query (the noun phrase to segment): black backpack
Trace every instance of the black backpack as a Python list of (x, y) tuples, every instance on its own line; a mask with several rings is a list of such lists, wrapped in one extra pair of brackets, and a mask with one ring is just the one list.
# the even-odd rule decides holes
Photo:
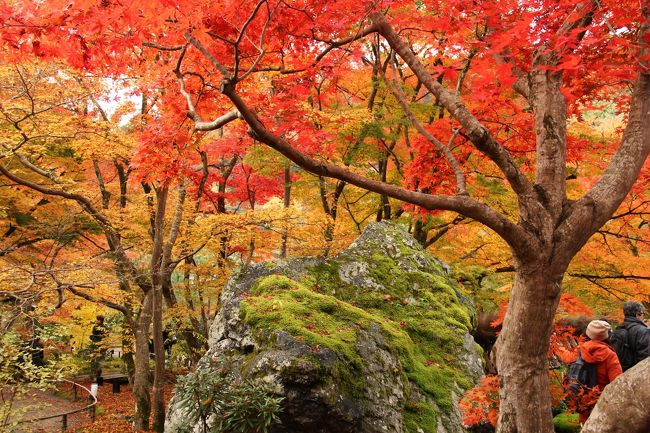
[(635, 365), (636, 361), (635, 352), (628, 342), (628, 331), (624, 328), (620, 327), (610, 334), (610, 343), (616, 352), (623, 371), (625, 371)]
[(564, 387), (567, 392), (567, 397), (574, 398), (584, 395), (597, 385), (596, 365), (591, 363), (585, 362), (582, 358), (580, 353), (578, 353), (578, 357), (576, 361), (570, 364), (563, 381)]

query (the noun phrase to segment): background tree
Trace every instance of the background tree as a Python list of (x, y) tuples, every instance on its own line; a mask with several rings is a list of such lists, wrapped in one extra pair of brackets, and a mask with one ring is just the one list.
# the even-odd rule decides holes
[[(63, 307), (70, 295), (113, 309), (124, 316), (124, 325), (131, 337), (126, 343), (126, 360), (136, 399), (135, 425), (139, 428), (148, 428), (150, 408), (149, 357), (150, 326), (153, 326), (154, 351), (156, 355), (153, 396), (155, 429), (162, 430), (164, 421), (163, 381), (165, 369), (162, 337), (164, 299), (170, 308), (179, 307), (172, 276), (180, 262), (197, 262), (214, 253), (222, 282), (230, 274), (232, 254), (245, 256), (246, 250), (237, 248), (238, 237), (262, 225), (272, 227), (286, 216), (262, 212), (256, 215), (241, 210), (242, 202), (250, 201), (239, 189), (256, 190), (256, 200), (262, 204), (280, 189), (266, 177), (258, 175), (249, 167), (244, 182), (235, 163), (226, 168), (230, 174), (215, 179), (210, 160), (224, 155), (237, 162), (225, 139), (217, 145), (194, 139), (175, 124), (172, 111), (168, 123), (162, 122), (163, 110), (149, 115), (145, 109), (129, 128), (119, 128), (120, 113), (111, 120), (98, 101), (104, 95), (97, 79), (76, 77), (73, 72), (51, 64), (2, 65), (6, 79), (2, 95), (3, 118), (0, 125), (3, 136), (0, 168), (8, 194), (3, 195), (5, 238), (7, 245), (1, 258), (2, 285), (0, 296), (14, 307), (1, 320), (5, 330), (39, 306), (45, 310), (40, 316), (47, 316)], [(207, 337), (209, 311), (201, 310), (204, 318), (203, 337), (190, 331), (195, 317), (190, 316), (190, 323), (177, 321), (181, 336), (185, 337), (191, 355), (201, 352)], [(194, 176), (198, 158), (205, 162), (205, 176)], [(201, 287), (201, 297), (213, 296), (215, 305), (217, 292)], [(189, 280), (185, 287), (187, 305), (193, 305)], [(166, 128), (148, 128), (154, 115)], [(168, 143), (168, 147), (159, 146), (152, 152), (147, 146), (152, 140), (159, 144)], [(214, 212), (227, 215), (222, 219), (209, 218)], [(192, 203), (187, 203), (188, 188)]]

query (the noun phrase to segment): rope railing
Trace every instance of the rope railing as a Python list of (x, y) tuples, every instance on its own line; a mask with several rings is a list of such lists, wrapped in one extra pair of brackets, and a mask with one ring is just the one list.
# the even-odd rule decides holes
[(60, 380), (72, 385), (73, 395), (73, 401), (77, 401), (77, 389), (79, 388), (86, 391), (92, 400), (89, 404), (84, 407), (62, 413), (31, 419), (19, 421), (19, 424), (26, 423), (33, 423), (61, 417), (62, 419), (62, 427), (61, 431), (65, 432), (68, 427), (68, 416), (87, 410), (91, 418), (94, 423), (96, 412), (96, 406), (98, 402), (97, 397), (86, 387), (78, 383), (65, 379)]

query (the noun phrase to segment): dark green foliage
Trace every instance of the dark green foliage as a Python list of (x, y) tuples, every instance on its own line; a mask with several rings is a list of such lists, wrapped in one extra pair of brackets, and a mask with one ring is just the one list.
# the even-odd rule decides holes
[(280, 405), (282, 398), (276, 397), (260, 382), (252, 380), (239, 381), (223, 375), (223, 369), (212, 365), (184, 376), (179, 382), (175, 390), (175, 398), (178, 408), (184, 415), (183, 428), (176, 428), (175, 433), (189, 433), (194, 431), (195, 426), (200, 426), (200, 433), (267, 433), (272, 425), (279, 421)]

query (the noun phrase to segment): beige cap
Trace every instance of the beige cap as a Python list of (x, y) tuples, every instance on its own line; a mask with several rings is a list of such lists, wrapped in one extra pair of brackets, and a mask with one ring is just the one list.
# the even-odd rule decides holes
[(611, 329), (611, 325), (608, 322), (600, 320), (592, 320), (588, 325), (586, 331), (586, 335), (592, 340), (597, 340), (601, 341), (607, 339), (609, 335), (609, 330)]

